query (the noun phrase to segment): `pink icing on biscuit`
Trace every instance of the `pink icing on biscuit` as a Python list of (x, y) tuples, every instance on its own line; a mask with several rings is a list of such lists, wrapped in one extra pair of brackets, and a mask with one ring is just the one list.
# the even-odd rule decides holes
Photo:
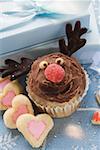
[(29, 112), (28, 111), (28, 110), (26, 105), (21, 105), (21, 107), (20, 105), (18, 109), (13, 115), (13, 120), (15, 124), (17, 119), (20, 115), (21, 115)]
[(14, 91), (10, 91), (3, 97), (2, 102), (2, 104), (6, 106), (10, 106), (8, 107), (12, 106), (12, 101), (13, 99), (16, 95)]
[(39, 121), (33, 120), (29, 122), (28, 125), (28, 129), (31, 134), (37, 139), (39, 139), (41, 135), (44, 131), (46, 126), (45, 125), (43, 121)]
[(4, 90), (3, 89), (7, 84), (11, 82), (9, 79), (7, 79), (0, 82), (0, 91)]

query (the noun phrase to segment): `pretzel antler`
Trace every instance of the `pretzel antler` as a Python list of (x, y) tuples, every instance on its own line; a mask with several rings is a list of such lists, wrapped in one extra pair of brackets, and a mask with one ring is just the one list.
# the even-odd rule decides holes
[(75, 52), (85, 45), (86, 41), (86, 39), (82, 39), (80, 38), (81, 36), (82, 35), (87, 32), (87, 28), (81, 28), (81, 24), (80, 21), (77, 21), (75, 24), (75, 26), (73, 30), (72, 31), (72, 26), (71, 24), (67, 24), (66, 27), (66, 33), (68, 40), (68, 45), (65, 44), (65, 40), (64, 39), (60, 39), (59, 41), (59, 45), (60, 51), (61, 52), (66, 55), (70, 56)]
[(27, 74), (29, 72), (31, 65), (33, 61), (32, 59), (22, 57), (20, 63), (17, 62), (11, 59), (6, 59), (5, 62), (5, 66), (2, 66), (0, 69), (0, 73), (3, 78), (9, 76), (10, 78), (10, 80), (14, 80), (22, 75)]

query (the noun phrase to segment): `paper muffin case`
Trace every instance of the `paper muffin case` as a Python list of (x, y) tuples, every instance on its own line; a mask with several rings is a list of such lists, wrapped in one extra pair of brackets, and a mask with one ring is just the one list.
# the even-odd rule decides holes
[(87, 93), (89, 86), (89, 78), (87, 72), (83, 69), (85, 68), (82, 68), (85, 74), (86, 80), (86, 85), (83, 95), (81, 97), (77, 96), (73, 97), (69, 102), (65, 102), (61, 103), (48, 101), (44, 103), (44, 100), (36, 95), (30, 92), (30, 91), (27, 86), (27, 89), (26, 87), (28, 94), (28, 95), (32, 101), (36, 104), (36, 106), (40, 108), (45, 112), (47, 113), (54, 118), (58, 118), (70, 116), (72, 113), (76, 111), (80, 104), (80, 103), (84, 97)]

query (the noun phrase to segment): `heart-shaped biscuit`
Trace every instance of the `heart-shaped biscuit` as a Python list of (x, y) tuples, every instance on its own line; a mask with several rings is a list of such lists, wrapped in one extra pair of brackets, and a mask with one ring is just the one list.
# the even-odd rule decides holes
[(9, 108), (9, 106), (10, 108), (12, 104), (12, 100), (14, 97), (22, 92), (22, 88), (18, 81), (17, 80), (13, 81), (11, 81), (7, 78), (0, 78), (0, 110), (5, 110)]
[(25, 138), (32, 146), (33, 147), (40, 147), (42, 144), (44, 140), (48, 134), (51, 129), (52, 129), (54, 124), (52, 118), (47, 114), (42, 114), (35, 116), (31, 114), (25, 114), (23, 115), (22, 115), (18, 118), (16, 123), (18, 130), (22, 133)]
[(17, 119), (20, 115), (28, 113), (33, 114), (34, 113), (33, 110), (30, 100), (24, 95), (20, 94), (16, 96), (15, 96), (12, 101), (12, 108), (10, 108), (5, 112), (3, 117), (5, 125), (9, 128), (13, 129), (16, 128), (16, 121)]

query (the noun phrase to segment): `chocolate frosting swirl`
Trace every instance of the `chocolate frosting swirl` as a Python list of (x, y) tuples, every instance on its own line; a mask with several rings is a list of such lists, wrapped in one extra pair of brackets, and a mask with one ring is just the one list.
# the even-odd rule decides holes
[[(83, 94), (85, 87), (86, 83), (85, 76), (84, 72), (80, 65), (75, 58), (69, 57), (61, 53), (54, 53), (40, 57), (36, 60), (34, 61), (32, 65), (31, 70), (28, 77), (28, 87), (30, 90), (30, 91), (34, 93), (38, 96), (45, 99), (45, 100), (49, 101), (63, 103), (61, 102), (66, 102), (70, 101), (73, 97), (77, 95), (77, 96), (81, 96)], [(58, 58), (63, 58), (64, 62), (64, 63), (62, 66), (65, 71), (65, 75), (63, 80), (59, 83), (54, 83), (46, 79), (45, 75), (44, 74), (44, 69), (40, 69), (39, 66), (40, 62), (45, 60), (46, 61), (50, 64), (55, 63), (55, 60)]]

